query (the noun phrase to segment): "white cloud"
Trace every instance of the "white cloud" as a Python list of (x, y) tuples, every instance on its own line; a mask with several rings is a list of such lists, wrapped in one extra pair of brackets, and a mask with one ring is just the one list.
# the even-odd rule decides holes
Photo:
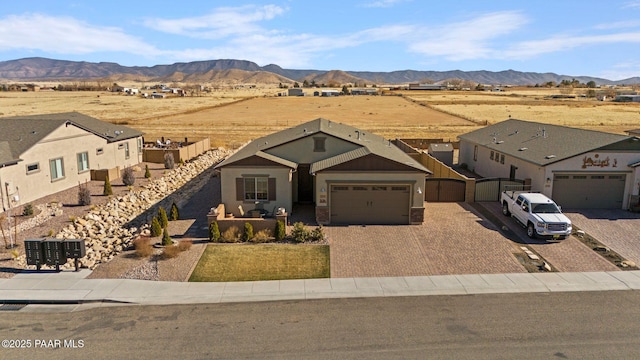
[(399, 3), (407, 1), (408, 0), (378, 0), (374, 1), (362, 4), (362, 7), (377, 8), (386, 8), (391, 7)]
[(611, 68), (604, 71), (597, 76), (604, 78), (612, 80), (621, 80), (640, 76), (640, 62), (627, 62), (623, 63), (619, 63), (612, 66)]
[(632, 0), (634, 1), (629, 1), (624, 4), (623, 7), (624, 8), (629, 8), (640, 9), (640, 0)]
[(504, 52), (505, 57), (513, 59), (525, 59), (547, 53), (559, 52), (578, 47), (604, 44), (627, 43), (640, 43), (640, 32), (628, 32), (621, 33), (602, 35), (574, 36), (558, 36), (547, 39), (521, 42)]
[(491, 46), (491, 40), (509, 34), (516, 30), (522, 25), (528, 22), (527, 18), (519, 12), (507, 11), (486, 14), (466, 21), (443, 25), (439, 27), (426, 27), (421, 30), (419, 36), (409, 47), (411, 51), (428, 56), (441, 56), (454, 61), (483, 58), (492, 58), (496, 52)]
[(26, 49), (65, 54), (84, 54), (104, 51), (125, 52), (142, 55), (154, 55), (160, 53), (159, 50), (139, 39), (124, 33), (121, 29), (113, 27), (103, 27), (95, 26), (71, 17), (57, 17), (39, 14), (27, 14), (23, 15), (11, 15), (0, 19), (0, 50)]
[(594, 28), (600, 30), (616, 29), (627, 28), (639, 27), (640, 25), (640, 21), (638, 20), (630, 20), (628, 21), (622, 21), (610, 23), (605, 23), (596, 25)]

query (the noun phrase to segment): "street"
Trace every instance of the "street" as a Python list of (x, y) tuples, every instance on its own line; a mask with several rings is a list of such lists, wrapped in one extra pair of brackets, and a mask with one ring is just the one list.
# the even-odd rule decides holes
[(72, 312), (2, 312), (0, 318), (0, 332), (3, 342), (0, 359), (46, 358), (50, 359), (91, 358), (100, 359), (145, 358), (168, 359), (255, 358), (339, 358), (343, 359), (420, 358), (491, 359), (502, 358), (567, 359), (590, 358), (637, 358), (640, 354), (640, 340), (636, 332), (636, 323), (640, 316), (640, 293), (636, 291), (610, 291), (606, 292), (583, 292), (343, 299), (162, 306), (127, 306), (105, 307)]

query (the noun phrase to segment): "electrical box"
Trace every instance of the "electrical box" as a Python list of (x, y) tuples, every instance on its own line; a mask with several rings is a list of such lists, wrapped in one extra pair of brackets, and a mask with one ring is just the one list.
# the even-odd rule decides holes
[(71, 258), (76, 259), (84, 257), (86, 253), (85, 239), (68, 239), (64, 241), (64, 250), (66, 258)]
[(63, 241), (59, 239), (48, 239), (43, 241), (44, 247), (43, 245), (44, 250), (45, 264), (50, 265), (55, 265), (57, 270), (59, 270), (59, 265), (66, 263), (66, 257), (64, 251), (63, 245)]

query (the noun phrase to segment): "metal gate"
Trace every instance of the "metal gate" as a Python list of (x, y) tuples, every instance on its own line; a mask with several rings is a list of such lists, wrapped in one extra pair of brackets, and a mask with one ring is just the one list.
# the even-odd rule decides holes
[(499, 201), (501, 192), (507, 190), (525, 190), (524, 180), (503, 178), (485, 178), (476, 180), (475, 197), (475, 202), (490, 201)]
[(425, 201), (430, 202), (465, 202), (466, 183), (464, 180), (445, 178), (427, 178), (425, 184)]

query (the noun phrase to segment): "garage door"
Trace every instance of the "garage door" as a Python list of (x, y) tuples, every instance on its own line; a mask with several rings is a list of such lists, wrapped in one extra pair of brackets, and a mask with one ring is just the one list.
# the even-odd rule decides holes
[(587, 174), (554, 174), (553, 193), (552, 198), (561, 206), (568, 209), (573, 208), (605, 208), (618, 209), (622, 208), (624, 193), (626, 176), (623, 174), (612, 174), (591, 173)]
[(409, 224), (410, 196), (410, 185), (353, 185), (332, 185), (331, 190), (330, 206), (331, 212), (331, 224)]

